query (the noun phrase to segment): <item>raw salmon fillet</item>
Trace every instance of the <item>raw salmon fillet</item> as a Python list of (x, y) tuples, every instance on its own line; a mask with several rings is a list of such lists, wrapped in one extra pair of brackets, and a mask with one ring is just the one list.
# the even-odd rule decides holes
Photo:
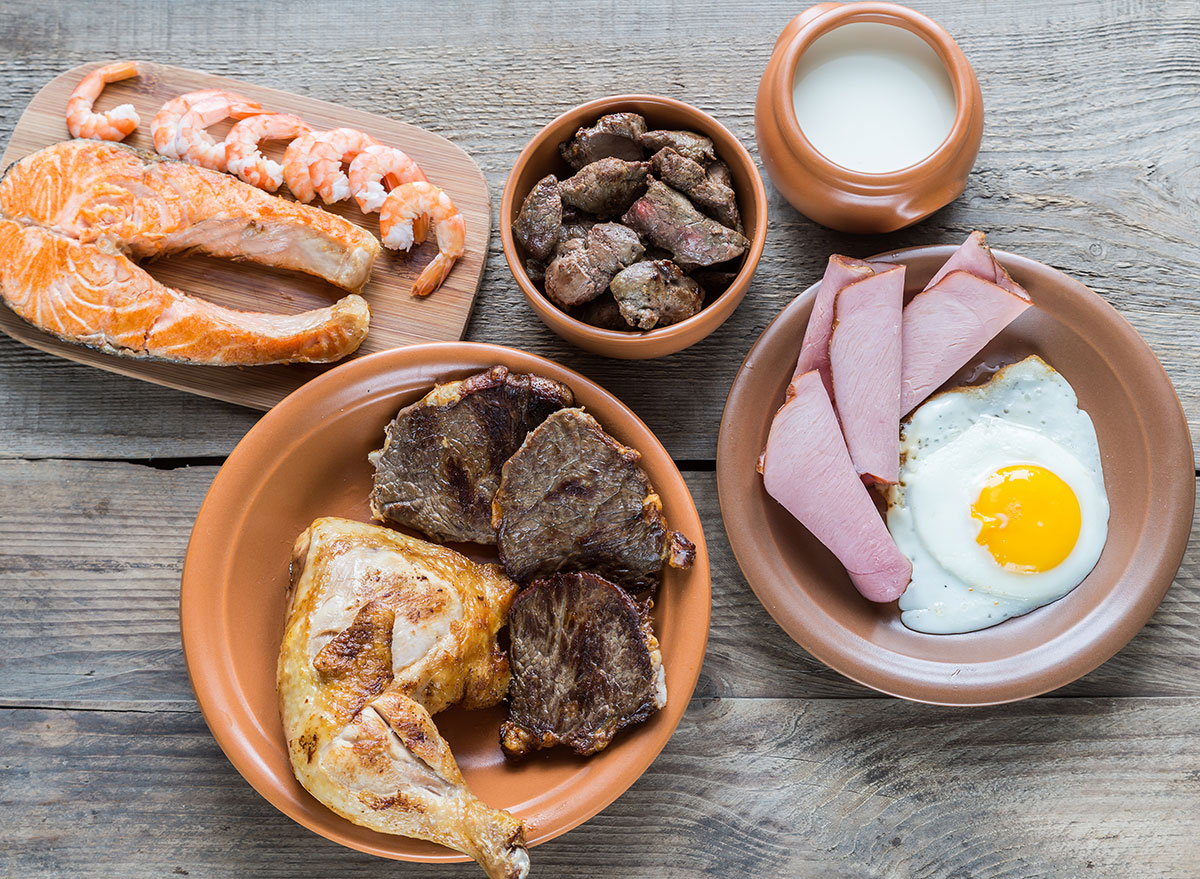
[(356, 349), (366, 335), (370, 312), (364, 299), (352, 293), (330, 307), (293, 315), (269, 314), (236, 311), (187, 295), (159, 283), (123, 254), (46, 229), (0, 218), (0, 297), (24, 320), (62, 339), (124, 356), (216, 365), (260, 365), (291, 362), (328, 362), (340, 359)]
[(75, 140), (56, 144), (24, 158), (9, 168), (0, 182), (0, 215), (50, 228), (84, 242), (108, 239), (134, 259), (190, 250), (312, 274), (354, 293), (362, 288), (382, 247), (371, 233), (325, 210), (276, 197), (227, 175), (112, 142)]

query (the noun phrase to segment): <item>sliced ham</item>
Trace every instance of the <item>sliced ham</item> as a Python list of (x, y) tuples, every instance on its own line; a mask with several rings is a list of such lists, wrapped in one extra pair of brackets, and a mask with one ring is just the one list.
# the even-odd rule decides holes
[(759, 466), (766, 490), (840, 560), (859, 592), (869, 600), (886, 603), (897, 599), (906, 588), (912, 574), (911, 562), (898, 550), (851, 460), (831, 402), (817, 370), (807, 371), (791, 382), (789, 400), (776, 414)]
[(871, 276), (876, 272), (876, 266), (868, 262), (834, 254), (829, 258), (825, 274), (818, 288), (794, 373), (793, 379), (813, 369), (819, 372), (827, 392), (832, 395), (833, 391), (829, 365), (829, 345), (834, 317), (835, 300), (838, 292), (849, 284)]
[(995, 258), (985, 241), (985, 234), (977, 230), (971, 233), (968, 238), (948, 259), (926, 286), (926, 290), (932, 287), (952, 271), (966, 271), (984, 280), (991, 281), (1006, 290), (1028, 301), (1030, 296), (1020, 285), (1016, 283)]
[(1003, 329), (1030, 306), (1029, 300), (991, 281), (985, 280), (967, 271), (955, 270), (946, 274), (935, 284), (913, 298), (903, 311), (901, 334), (902, 359), (901, 414), (909, 412), (961, 368)]
[(849, 453), (857, 471), (866, 481), (890, 484), (897, 482), (899, 463), (899, 423), (901, 415), (901, 326), (906, 268), (896, 266), (850, 284), (837, 292), (829, 353), (834, 402)]

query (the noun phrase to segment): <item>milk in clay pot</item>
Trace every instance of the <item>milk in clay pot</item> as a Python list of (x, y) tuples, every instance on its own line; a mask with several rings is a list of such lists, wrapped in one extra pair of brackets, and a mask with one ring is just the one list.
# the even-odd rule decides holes
[(756, 132), (763, 161), (774, 184), (795, 208), (818, 222), (848, 233), (883, 233), (909, 226), (950, 202), (962, 192), (979, 148), (982, 131), (982, 98), (973, 71), (953, 39), (931, 19), (896, 4), (867, 2), (847, 5), (824, 3), (797, 16), (781, 34), (761, 83), (756, 108)]

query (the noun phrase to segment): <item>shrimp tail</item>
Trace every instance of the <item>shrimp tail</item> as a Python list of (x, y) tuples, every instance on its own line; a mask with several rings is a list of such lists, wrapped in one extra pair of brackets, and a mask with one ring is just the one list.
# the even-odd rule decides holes
[(456, 257), (450, 257), (440, 251), (425, 268), (414, 282), (411, 288), (411, 295), (417, 297), (426, 297), (440, 287), (452, 269), (456, 261)]

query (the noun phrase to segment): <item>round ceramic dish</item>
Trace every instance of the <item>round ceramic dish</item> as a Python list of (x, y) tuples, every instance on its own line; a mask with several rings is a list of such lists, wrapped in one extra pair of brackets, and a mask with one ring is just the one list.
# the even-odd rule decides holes
[[(506, 183), (500, 207), (500, 229), (505, 257), (519, 287), (541, 320), (557, 334), (584, 349), (619, 359), (642, 359), (660, 357), (682, 350), (715, 331), (732, 313), (745, 295), (762, 253), (766, 238), (767, 212), (765, 189), (753, 160), (739, 141), (721, 124), (695, 107), (669, 98), (646, 95), (622, 95), (598, 99), (576, 107), (553, 120), (534, 137), (517, 158)], [(592, 125), (600, 116), (616, 112), (637, 112), (645, 117), (650, 128), (682, 129), (700, 132), (713, 140), (717, 156), (729, 166), (747, 238), (751, 241), (740, 271), (728, 289), (697, 314), (676, 324), (647, 331), (621, 331), (601, 329), (573, 318), (550, 301), (528, 277), (511, 227), (527, 194), (538, 180), (553, 172), (561, 179), (573, 173), (559, 153), (559, 145), (571, 138), (580, 127)]]
[[(258, 792), (295, 821), (332, 840), (367, 853), (395, 859), (430, 862), (467, 861), (466, 856), (430, 843), (374, 832), (339, 817), (308, 794), (292, 775), (276, 695), (276, 665), (285, 619), (290, 550), (295, 537), (318, 516), (341, 516), (370, 522), (367, 500), (373, 473), (365, 455), (382, 444), (384, 426), (401, 407), (423, 396), (436, 382), (463, 377), (496, 364), (561, 380), (612, 435), (643, 453), (642, 465), (661, 497), (668, 522), (696, 543), (696, 560), (690, 570), (667, 570), (655, 601), (654, 627), (660, 641), (668, 689), (668, 705), (644, 724), (621, 732), (606, 750), (588, 759), (560, 749), (537, 754), (515, 766), (507, 765), (499, 747), (498, 728), (506, 713), (502, 705), (485, 711), (446, 710), (435, 717), (472, 791), (491, 805), (509, 810), (526, 822), (529, 845), (536, 845), (579, 825), (613, 801), (650, 765), (678, 724), (698, 678), (707, 639), (710, 608), (709, 564), (700, 520), (685, 483), (666, 451), (643, 423), (617, 399), (583, 376), (540, 357), (498, 346), (450, 342), (400, 348), (352, 361), (304, 385), (271, 410), (241, 441), (215, 479), (196, 519), (183, 571), (180, 606), (183, 646), (190, 678), (209, 728), (231, 762)], [(495, 561), (494, 548), (457, 546), (479, 560)]]
[[(1193, 451), (1184, 414), (1169, 379), (1148, 346), (1115, 310), (1077, 281), (1032, 260), (995, 251), (996, 255), (1036, 303), (947, 384), (961, 384), (973, 364), (1010, 362), (1037, 353), (1070, 382), (1096, 427), (1111, 510), (1107, 542), (1097, 565), (1080, 586), (1059, 601), (986, 630), (958, 635), (925, 635), (903, 627), (896, 604), (876, 605), (860, 597), (836, 559), (766, 493), (754, 466), (792, 373), (817, 286), (800, 295), (774, 319), (748, 354), (732, 386), (722, 418), (717, 467), (720, 504), (731, 545), (750, 586), (773, 617), (796, 642), (833, 669), (876, 690), (916, 701), (952, 705), (984, 705), (1023, 699), (1060, 687), (1100, 665), (1130, 640), (1157, 608), (1180, 565), (1191, 527), (1194, 501)], [(954, 250), (952, 245), (904, 250), (877, 258), (906, 265), (908, 293), (917, 292)]]

